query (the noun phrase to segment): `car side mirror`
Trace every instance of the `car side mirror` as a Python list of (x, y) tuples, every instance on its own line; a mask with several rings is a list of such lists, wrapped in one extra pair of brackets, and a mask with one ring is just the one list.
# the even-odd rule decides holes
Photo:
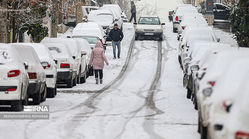
[(71, 57), (74, 59), (76, 59), (76, 57), (74, 56)]
[(222, 40), (219, 38), (217, 38), (217, 42), (220, 42)]
[(24, 64), (25, 70), (29, 69), (27, 68), (29, 67), (27, 62), (22, 63)]
[(81, 51), (81, 57), (85, 56), (86, 54), (87, 56), (87, 52), (85, 51)]
[(163, 25), (165, 25), (165, 23), (160, 24)]

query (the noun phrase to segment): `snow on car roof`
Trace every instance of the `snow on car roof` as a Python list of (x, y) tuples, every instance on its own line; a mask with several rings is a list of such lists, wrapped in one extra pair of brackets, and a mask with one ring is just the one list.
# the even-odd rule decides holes
[(9, 63), (13, 61), (18, 60), (19, 62), (20, 58), (20, 57), (16, 51), (11, 47), (7, 44), (0, 44), (0, 63), (1, 63), (0, 65), (4, 63), (4, 64)]
[(44, 45), (46, 45), (51, 53), (54, 59), (61, 58), (68, 58), (72, 56), (72, 55), (69, 50), (68, 47), (67, 48), (64, 44), (58, 43), (44, 43)]
[(79, 50), (80, 50), (78, 45), (77, 44), (77, 43), (74, 39), (70, 38), (51, 38), (47, 37), (43, 39), (42, 42), (43, 43), (61, 43), (67, 46), (69, 49), (72, 55), (78, 57), (80, 53), (79, 54)]

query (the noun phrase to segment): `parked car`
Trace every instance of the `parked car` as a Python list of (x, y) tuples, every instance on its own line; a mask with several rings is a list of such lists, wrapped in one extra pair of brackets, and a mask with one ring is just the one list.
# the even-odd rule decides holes
[[(223, 134), (224, 126), (227, 123), (231, 111), (233, 109), (233, 105), (237, 103), (242, 100), (235, 99), (240, 97), (243, 93), (247, 93), (248, 95), (247, 89), (248, 91), (248, 85), (244, 83), (249, 80), (245, 77), (248, 75), (249, 68), (249, 64), (247, 64), (248, 58), (243, 59), (242, 57), (240, 60), (238, 60), (230, 65), (228, 69), (224, 72), (221, 78), (217, 80), (216, 85), (213, 89), (213, 91), (209, 102), (205, 102), (210, 105), (210, 108), (207, 114), (209, 115), (209, 123), (207, 131), (207, 136), (211, 137), (212, 138), (223, 139), (227, 139), (224, 133)], [(248, 128), (243, 128), (243, 124), (247, 123), (241, 123), (240, 128), (244, 130), (238, 132), (248, 133)], [(233, 137), (235, 137), (238, 129), (239, 128), (235, 122), (234, 125), (234, 132)], [(242, 119), (244, 113), (240, 115)], [(233, 86), (228, 89), (227, 86)], [(243, 137), (247, 138), (246, 136), (238, 137), (241, 138)], [(249, 108), (247, 108), (243, 111), (245, 111)], [(248, 127), (246, 124), (245, 127), (247, 126)]]
[(97, 10), (90, 12), (89, 16), (88, 17), (88, 21), (93, 22), (95, 22), (98, 23), (105, 31), (108, 27), (109, 29), (109, 26), (113, 25), (113, 24), (115, 21), (114, 16), (110, 11), (106, 9), (101, 9), (103, 10)]
[[(77, 74), (74, 80), (73, 85), (75, 86), (79, 81), (78, 79), (84, 78), (85, 74), (84, 70), (81, 70), (81, 67), (83, 63), (84, 65), (83, 61), (85, 61), (84, 57), (81, 57), (81, 45), (84, 45), (82, 44), (77, 43), (77, 41), (71, 38), (47, 38), (47, 37), (42, 40), (42, 43), (61, 43), (65, 45), (69, 48), (70, 51), (73, 56), (72, 58), (74, 59), (75, 63), (74, 72), (75, 70)], [(69, 86), (67, 87), (71, 87), (70, 84), (68, 84)], [(58, 76), (60, 76), (59, 74)]]
[(87, 19), (88, 19), (88, 17), (91, 11), (94, 11), (99, 9), (99, 7), (95, 6), (82, 6), (82, 7), (83, 21)]
[(57, 82), (58, 84), (65, 83), (67, 84), (67, 87), (72, 88), (74, 84), (77, 74), (77, 72), (74, 67), (75, 67), (75, 61), (73, 58), (73, 54), (72, 56), (71, 52), (68, 47), (63, 44), (59, 43), (42, 43), (46, 46), (47, 46), (50, 52), (51, 53), (56, 64), (57, 70)]
[(23, 105), (27, 105), (28, 103), (28, 95), (27, 91), (29, 84), (28, 74), (25, 68), (28, 68), (24, 65), (25, 63), (24, 62), (16, 50), (12, 47), (11, 47), (7, 44), (0, 44), (0, 93), (0, 104), (3, 105), (10, 105), (12, 110), (15, 111), (22, 111), (23, 109)]
[(29, 77), (28, 96), (33, 99), (33, 104), (38, 105), (43, 101), (47, 100), (46, 99), (47, 94), (46, 77), (45, 71), (42, 66), (39, 58), (34, 49), (30, 46), (25, 45), (21, 44), (11, 44), (18, 52), (23, 61), (25, 61), (26, 70), (27, 70)]
[(178, 27), (180, 23), (181, 22), (184, 15), (185, 14), (197, 14), (198, 12), (196, 8), (190, 4), (186, 4), (184, 5), (178, 6), (176, 10), (175, 9), (175, 13), (173, 17), (173, 32), (176, 33), (177, 33), (178, 29)]
[[(199, 116), (201, 131), (203, 130), (203, 134), (205, 137), (205, 132), (208, 126), (209, 122), (209, 115), (208, 115), (211, 106), (209, 102), (210, 102), (210, 95), (212, 98), (214, 87), (216, 87), (217, 81), (218, 80), (224, 76), (223, 74), (232, 64), (242, 60), (242, 59), (246, 59), (249, 60), (249, 56), (248, 55), (249, 51), (226, 51), (228, 52), (223, 52), (219, 53), (215, 61), (209, 65), (205, 75), (199, 83), (199, 89), (196, 95), (197, 97), (197, 102), (198, 106)], [(223, 82), (225, 82), (224, 79)]]
[[(91, 44), (96, 41), (96, 39), (101, 41), (104, 45), (106, 42), (106, 37), (107, 37), (103, 29), (99, 24), (93, 22), (89, 22), (87, 23), (81, 23), (77, 24), (77, 25), (74, 29), (73, 31), (72, 38), (77, 38), (82, 37), (87, 40)], [(95, 46), (96, 42), (94, 45)], [(93, 46), (92, 44), (91, 46)]]
[(45, 71), (46, 75), (46, 79), (47, 93), (47, 97), (51, 98), (55, 97), (55, 96), (57, 93), (56, 81), (57, 79), (57, 68), (53, 58), (48, 48), (44, 45), (40, 43), (26, 43), (22, 45), (32, 46), (39, 58), (41, 62), (41, 64)]
[(155, 16), (152, 16), (148, 17), (140, 17), (137, 24), (136, 22), (135, 25), (135, 40), (142, 39), (147, 39), (147, 38), (151, 39), (152, 38), (161, 41), (163, 40), (163, 26), (161, 26), (166, 24), (161, 22), (159, 18), (160, 17)]
[(221, 3), (214, 3), (214, 7), (213, 11), (214, 15), (214, 21), (217, 22), (222, 21), (222, 22), (230, 20), (229, 19), (230, 15), (230, 11), (231, 11), (229, 7)]
[(173, 21), (173, 18), (174, 10), (170, 11), (169, 12), (168, 20), (171, 22)]

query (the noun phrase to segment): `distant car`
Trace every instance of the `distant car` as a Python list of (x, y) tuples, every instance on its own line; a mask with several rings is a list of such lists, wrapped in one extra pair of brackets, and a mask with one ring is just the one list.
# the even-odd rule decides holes
[[(46, 75), (47, 94), (47, 97), (52, 98), (57, 94), (57, 89), (56, 85), (57, 81), (57, 68), (53, 58), (48, 48), (44, 45), (40, 43), (27, 43), (26, 45), (31, 46), (33, 47), (37, 54), (41, 62), (41, 64), (45, 71)], [(22, 44), (24, 45), (26, 44)]]
[(115, 22), (115, 20), (114, 16), (110, 11), (106, 9), (101, 9), (103, 10), (99, 10), (91, 11), (88, 17), (88, 21), (93, 22), (95, 22), (102, 26), (105, 31), (106, 29)]
[(230, 8), (225, 5), (224, 5), (220, 3), (214, 3), (214, 7), (213, 11), (214, 15), (214, 20), (215, 22), (224, 21), (228, 21), (230, 16), (230, 10), (231, 12)]
[(43, 101), (47, 100), (46, 99), (47, 92), (46, 81), (46, 76), (45, 71), (42, 66), (39, 58), (35, 51), (31, 46), (27, 46), (22, 44), (12, 44), (13, 47), (17, 50), (23, 61), (25, 61), (25, 65), (27, 66), (27, 70), (29, 77), (29, 82), (28, 93), (29, 97), (33, 99), (33, 104), (38, 105)]
[(50, 52), (52, 55), (56, 64), (57, 70), (57, 82), (58, 84), (65, 83), (67, 84), (67, 87), (72, 88), (76, 77), (76, 73), (77, 73), (74, 69), (75, 62), (73, 58), (72, 58), (73, 56), (70, 51), (68, 47), (63, 44), (59, 43), (44, 43), (45, 47), (46, 45), (50, 51)]
[(0, 44), (0, 93), (0, 104), (3, 105), (11, 105), (11, 109), (15, 111), (22, 111), (23, 109), (23, 105), (27, 105), (28, 103), (28, 95), (27, 90), (29, 85), (29, 81), (27, 72), (25, 69), (24, 61), (22, 61), (22, 59), (16, 50), (12, 47), (6, 44)]
[(136, 22), (135, 25), (135, 40), (142, 39), (153, 39), (151, 38), (161, 41), (163, 40), (163, 26), (161, 26), (166, 24), (161, 22), (159, 18), (160, 17), (154, 16), (149, 16), (147, 17), (140, 17), (137, 24)]
[(169, 14), (168, 19), (171, 23), (173, 21), (173, 17), (174, 11), (172, 10), (173, 11), (169, 11)]
[(173, 23), (172, 21), (173, 25), (173, 32), (176, 33), (177, 33), (179, 24), (181, 23), (182, 19), (185, 14), (197, 14), (198, 12), (196, 8), (190, 4), (183, 4), (185, 5), (178, 6), (176, 10), (175, 11), (174, 15), (173, 16)]

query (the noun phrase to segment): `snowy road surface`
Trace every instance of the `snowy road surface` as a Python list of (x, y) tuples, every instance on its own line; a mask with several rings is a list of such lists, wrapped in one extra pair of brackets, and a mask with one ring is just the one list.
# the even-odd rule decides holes
[(165, 28), (165, 41), (161, 42), (153, 41), (138, 41), (134, 42), (133, 37), (134, 32), (132, 24), (125, 24), (125, 41), (123, 42), (122, 57), (119, 62), (112, 60), (111, 49), (107, 49), (107, 56), (111, 61), (111, 65), (105, 69), (105, 84), (96, 88), (93, 77), (88, 80), (86, 84), (79, 86), (70, 90), (62, 88), (56, 98), (47, 100), (43, 105), (50, 105), (50, 120), (4, 120), (0, 121), (0, 138), (23, 139), (39, 138), (52, 139), (166, 139), (170, 138), (179, 139), (195, 139), (200, 138), (197, 132), (197, 114), (190, 101), (187, 100), (185, 90), (182, 86), (182, 73), (177, 62), (177, 53), (176, 49), (177, 45), (176, 36), (172, 33), (171, 24), (167, 24)]

